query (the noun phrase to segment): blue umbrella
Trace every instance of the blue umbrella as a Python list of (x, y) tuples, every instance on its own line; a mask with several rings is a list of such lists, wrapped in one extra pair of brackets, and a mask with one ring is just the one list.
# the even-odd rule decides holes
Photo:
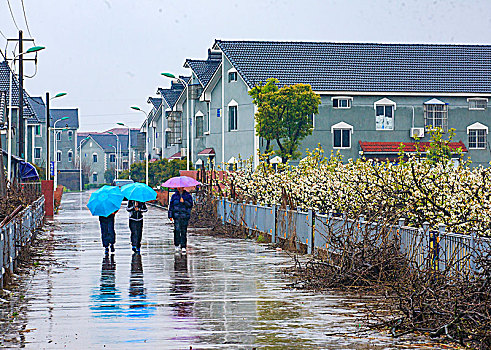
[(93, 193), (92, 193), (87, 206), (93, 216), (102, 216), (106, 217), (120, 209), (121, 203), (124, 197), (119, 187), (115, 186), (108, 186), (106, 185), (101, 188)]
[(152, 188), (145, 184), (141, 183), (132, 183), (130, 184), (124, 185), (121, 189), (122, 194), (128, 199), (141, 202), (145, 202), (157, 199), (157, 193)]

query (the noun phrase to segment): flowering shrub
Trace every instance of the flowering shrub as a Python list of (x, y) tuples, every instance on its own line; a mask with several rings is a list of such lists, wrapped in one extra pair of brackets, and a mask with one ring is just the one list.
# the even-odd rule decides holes
[(325, 157), (322, 148), (317, 148), (308, 154), (297, 167), (281, 164), (275, 169), (263, 159), (255, 170), (250, 162), (236, 172), (229, 172), (227, 179), (227, 193), (240, 200), (250, 201), (260, 204), (275, 204), (290, 203), (299, 208), (311, 207), (317, 211), (326, 213), (331, 210), (344, 213), (349, 217), (355, 218), (361, 215), (371, 218), (389, 219), (395, 221), (400, 218), (406, 218), (406, 224), (421, 227), (424, 222), (428, 222), (434, 227), (440, 223), (447, 225), (447, 231), (462, 233), (474, 232), (483, 235), (491, 236), (491, 168), (476, 167), (471, 169), (466, 161), (455, 167), (451, 160), (445, 157), (436, 159), (433, 151), (430, 159), (420, 154), (408, 156), (401, 152), (398, 163), (372, 161), (364, 159), (350, 160), (344, 163), (340, 155), (331, 154), (329, 158)]

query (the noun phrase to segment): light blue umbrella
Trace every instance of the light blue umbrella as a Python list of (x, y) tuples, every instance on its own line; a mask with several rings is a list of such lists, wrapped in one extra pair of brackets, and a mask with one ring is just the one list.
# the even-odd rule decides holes
[(140, 202), (145, 202), (157, 199), (157, 193), (152, 188), (145, 184), (141, 183), (132, 183), (130, 184), (124, 185), (121, 189), (122, 194), (128, 199)]
[(110, 186), (106, 185), (91, 194), (89, 201), (87, 205), (90, 211), (93, 216), (102, 216), (106, 217), (120, 209), (121, 204), (124, 197), (119, 187), (115, 186)]

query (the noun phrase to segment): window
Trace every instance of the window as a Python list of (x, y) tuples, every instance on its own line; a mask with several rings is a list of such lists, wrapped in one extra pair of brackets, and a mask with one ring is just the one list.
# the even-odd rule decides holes
[(37, 136), (41, 136), (42, 129), (41, 125), (35, 125), (35, 135)]
[(41, 149), (42, 151), (41, 147), (35, 147), (34, 150), (34, 158), (36, 159), (40, 159), (41, 157)]
[(97, 154), (93, 154), (93, 163), (97, 163), (98, 161), (98, 155)]
[(237, 130), (237, 106), (229, 106), (229, 131), (236, 130)]
[(486, 98), (470, 98), (467, 100), (469, 104), (469, 110), (486, 110), (487, 106), (488, 99)]
[(57, 162), (61, 162), (62, 160), (62, 151), (57, 151)]
[(310, 117), (310, 122), (312, 129), (315, 129), (315, 114), (312, 114)]
[(390, 100), (386, 98), (384, 98), (375, 102), (374, 106), (376, 118), (376, 130), (394, 130), (394, 112), (396, 108), (395, 102)]
[(196, 120), (196, 138), (203, 137), (204, 133), (204, 116), (202, 112), (198, 112), (195, 116)]
[(73, 151), (72, 153), (72, 151), (68, 151), (67, 155), (68, 159), (68, 162), (72, 162)]
[(487, 149), (487, 141), (488, 127), (478, 122), (477, 122), (467, 127), (468, 141), (469, 149)]
[(347, 123), (341, 122), (336, 124), (331, 127), (331, 131), (333, 135), (333, 148), (351, 148), (351, 135), (353, 131), (353, 127)]
[(116, 161), (116, 155), (114, 154), (110, 154), (109, 159), (110, 162), (113, 163)]
[(425, 126), (427, 129), (434, 128), (441, 128), (444, 132), (448, 132), (448, 104), (436, 99), (431, 100), (424, 103), (424, 108)]
[(68, 133), (68, 139), (71, 140), (72, 140), (73, 135), (73, 131), (69, 130)]
[(56, 140), (59, 141), (61, 140), (61, 137), (62, 131), (58, 131), (56, 134)]
[(332, 97), (333, 107), (333, 108), (340, 109), (347, 109), (351, 108), (352, 97)]
[(229, 83), (232, 82), (236, 82), (238, 78), (237, 72), (235, 71), (230, 71), (228, 74), (228, 79)]
[(92, 179), (92, 183), (93, 181), (94, 183), (98, 181), (98, 175), (97, 173), (93, 173)]
[(487, 141), (487, 136), (486, 131), (481, 129), (482, 130), (469, 130), (468, 135), (469, 150), (470, 149), (486, 149)]
[(228, 105), (228, 130), (230, 131), (237, 130), (238, 128), (238, 104), (235, 100), (231, 100), (229, 104)]
[(172, 134), (170, 129), (165, 131), (165, 146), (166, 148), (170, 147), (172, 143), (171, 144), (171, 140)]

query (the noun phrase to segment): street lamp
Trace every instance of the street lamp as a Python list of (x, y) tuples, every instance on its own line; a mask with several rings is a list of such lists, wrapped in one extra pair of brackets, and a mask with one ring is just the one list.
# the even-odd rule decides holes
[(118, 179), (118, 175), (119, 177), (117, 170), (118, 165), (117, 152), (117, 148), (111, 144), (108, 145), (113, 148), (114, 148), (115, 152), (116, 160), (115, 178), (116, 179)]
[(49, 92), (46, 92), (46, 150), (47, 154), (46, 161), (46, 180), (50, 180), (50, 112), (49, 114), (50, 106), (50, 100), (61, 97), (62, 97), (68, 94), (66, 92), (62, 92), (57, 94), (53, 97), (50, 98)]
[(128, 165), (129, 175), (129, 179), (131, 179), (131, 171), (130, 173), (132, 160), (131, 147), (131, 131), (130, 127), (121, 122), (117, 122), (116, 124), (128, 128)]
[(69, 119), (69, 117), (62, 117), (54, 122), (53, 131), (54, 131), (53, 136), (54, 134), (54, 156), (55, 160), (54, 165), (54, 188), (56, 191), (57, 185), (57, 165), (58, 161), (57, 156), (57, 137), (56, 124), (60, 121)]
[[(119, 167), (120, 163), (119, 159), (121, 154), (121, 143), (120, 143), (118, 135), (110, 131), (106, 131), (106, 133), (116, 136), (117, 141), (116, 154), (116, 175), (117, 173), (116, 179), (118, 178), (119, 174)], [(118, 151), (119, 148), (119, 153)]]
[(145, 121), (146, 128), (145, 135), (145, 152), (146, 172), (146, 183), (148, 186), (149, 181), (148, 162), (149, 162), (148, 145), (148, 114), (144, 111), (139, 108), (140, 107), (135, 106), (131, 106), (131, 109), (144, 113), (146, 118)]
[(161, 73), (161, 75), (172, 79), (176, 79), (180, 81), (186, 88), (187, 92), (187, 112), (186, 133), (187, 135), (186, 140), (186, 157), (187, 169), (189, 172), (190, 168), (190, 152), (189, 148), (190, 140), (189, 126), (190, 122), (190, 108), (189, 104), (190, 104), (188, 84), (182, 79), (180, 77), (176, 77), (173, 73), (167, 73), (163, 72), (165, 73)]
[(79, 147), (79, 170), (80, 176), (79, 180), (80, 184), (79, 183), (80, 188), (80, 192), (82, 192), (82, 161), (81, 156), (82, 146), (84, 142), (90, 139), (90, 136), (87, 136), (87, 137), (83, 139), (80, 143), (80, 145), (76, 148), (78, 149)]
[[(9, 107), (8, 122), (8, 134), (7, 132), (8, 140), (8, 156), (7, 169), (8, 175), (7, 173), (9, 184), (11, 180), (11, 173), (12, 151), (12, 82), (13, 78), (12, 77), (14, 73), (13, 70), (9, 66), (10, 71), (9, 78)], [(39, 46), (35, 46), (30, 48), (26, 51), (14, 56), (12, 59), (8, 60), (6, 58), (7, 65), (9, 65), (9, 61), (11, 61), (14, 68), (15, 66), (15, 62), (16, 58), (28, 53), (32, 53), (40, 51), (46, 48), (45, 47)], [(19, 152), (22, 152), (22, 147), (19, 147)], [(19, 94), (23, 94), (23, 91), (20, 91)], [(20, 115), (20, 110), (17, 114)]]

